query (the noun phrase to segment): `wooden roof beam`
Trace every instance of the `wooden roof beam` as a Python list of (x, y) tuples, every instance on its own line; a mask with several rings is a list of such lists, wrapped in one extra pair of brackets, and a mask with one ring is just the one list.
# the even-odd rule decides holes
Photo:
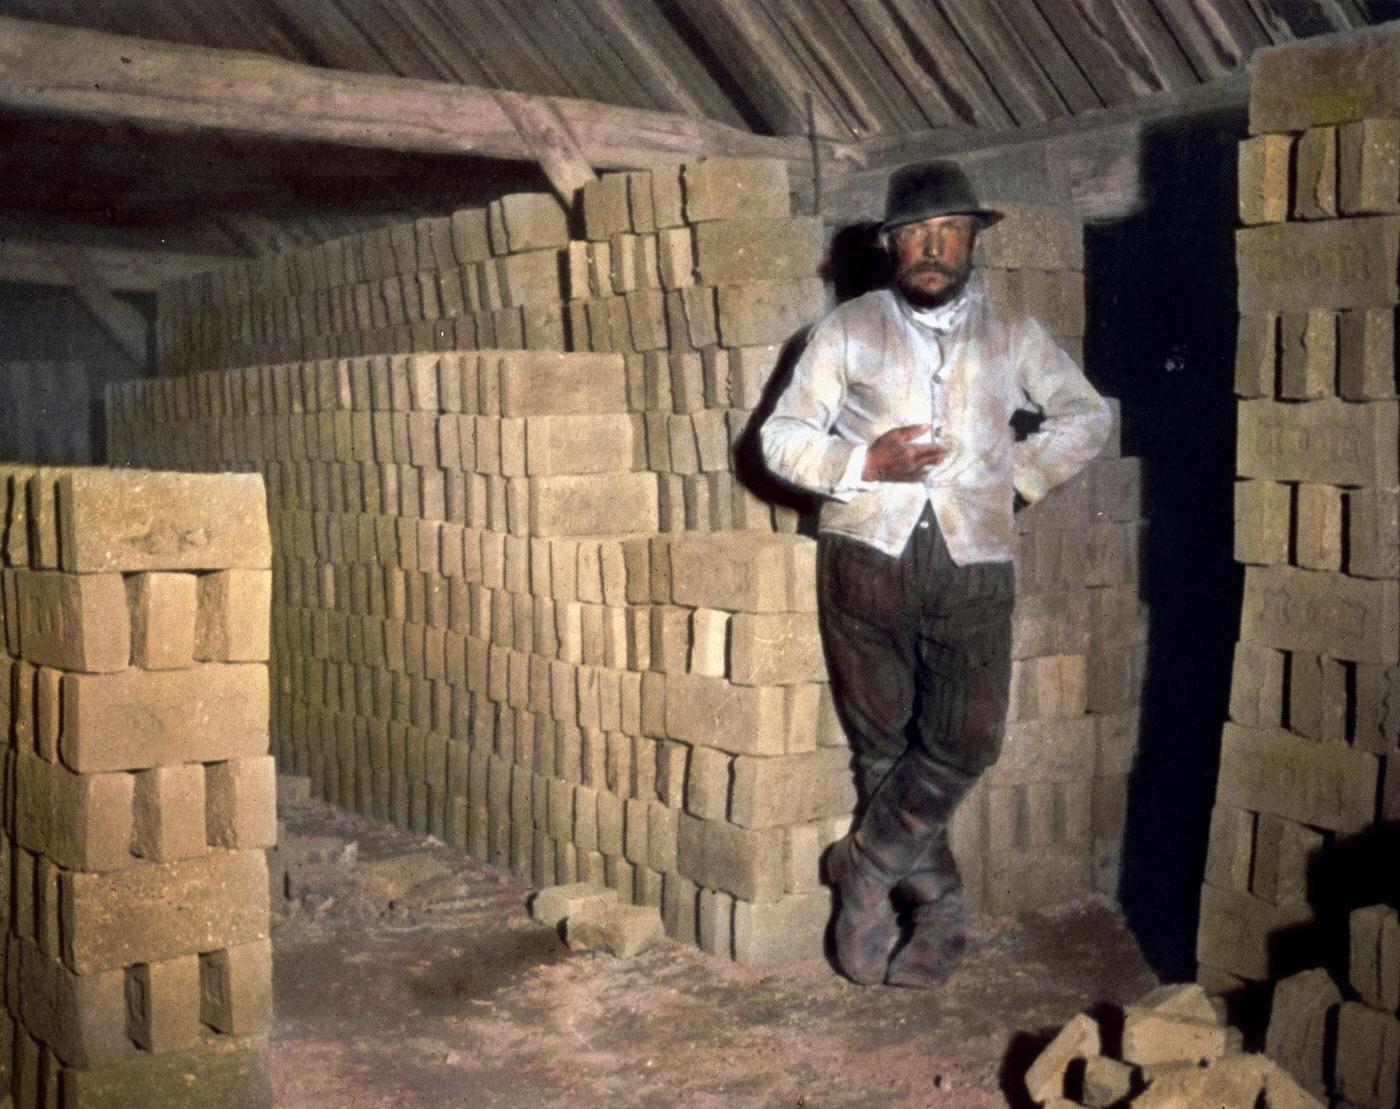
[[(0, 17), (0, 108), (146, 124), (235, 132), (289, 140), (332, 142), (351, 146), (538, 161), (537, 143), (522, 133), (495, 89), (322, 69), (251, 53), (207, 49)], [(591, 169), (642, 168), (707, 155), (784, 158), (805, 163), (811, 155), (807, 138), (760, 136), (700, 117), (607, 105), (581, 99), (514, 94), (514, 101), (561, 123)], [(858, 164), (861, 156), (855, 144), (824, 140), (824, 158)]]
[(104, 288), (129, 293), (153, 293), (164, 283), (221, 266), (238, 256), (231, 255), (161, 252), (117, 246), (85, 246), (7, 235), (0, 239), (0, 280), (20, 283), (70, 287), (74, 285), (71, 263), (78, 253), (83, 257), (83, 268)]

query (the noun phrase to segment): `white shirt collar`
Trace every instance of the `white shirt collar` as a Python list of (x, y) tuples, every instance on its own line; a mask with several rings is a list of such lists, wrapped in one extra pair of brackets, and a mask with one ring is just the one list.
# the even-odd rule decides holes
[(915, 308), (896, 290), (896, 300), (909, 318), (917, 324), (941, 334), (946, 334), (959, 328), (966, 318), (974, 296), (974, 287), (979, 278), (974, 274), (955, 298), (947, 303), (931, 309)]

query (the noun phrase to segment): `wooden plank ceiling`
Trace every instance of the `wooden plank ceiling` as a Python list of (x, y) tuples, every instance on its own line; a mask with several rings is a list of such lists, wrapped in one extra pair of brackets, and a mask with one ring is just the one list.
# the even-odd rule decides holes
[[(1033, 126), (1163, 93), (1189, 89), (1236, 72), (1260, 46), (1400, 17), (1400, 0), (102, 0), (0, 0), (2, 15), (219, 48), (253, 51), (335, 69), (453, 82), (698, 115), (766, 134), (806, 134), (810, 118), (824, 137), (897, 145), (901, 137), (931, 130), (997, 132)], [(325, 201), (320, 214), (269, 211), (254, 200), (225, 204), (224, 153), (209, 158), (208, 173), (176, 170), (196, 202), (202, 195), (239, 249), (260, 249), (340, 232), (365, 209), (326, 183), (345, 167), (324, 161), (292, 192)], [(99, 195), (107, 179), (99, 163), (133, 145), (129, 131), (94, 128), (85, 133), (98, 149), (76, 162)], [(130, 161), (102, 200), (136, 224), (159, 199), (134, 181)], [(29, 193), (44, 191), (31, 161), (20, 182)], [(359, 154), (352, 176), (364, 186), (373, 160)], [(46, 142), (28, 126), (13, 124), (32, 147)], [(0, 208), (25, 207), (0, 184)], [(285, 185), (289, 170), (252, 190)], [(162, 141), (142, 139), (133, 146), (148, 152)], [(443, 190), (457, 200), (465, 191), (460, 185)]]

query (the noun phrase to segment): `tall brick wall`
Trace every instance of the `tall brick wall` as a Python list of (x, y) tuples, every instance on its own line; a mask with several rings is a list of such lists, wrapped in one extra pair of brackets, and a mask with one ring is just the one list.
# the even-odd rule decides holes
[(0, 694), (6, 726), (4, 830), (6, 1015), (0, 1021), (0, 1061), (16, 1106), (256, 1106), (270, 1101), (261, 1055), (271, 1015), (269, 896), (264, 850), (276, 840), (274, 768), (267, 750), (270, 550), (263, 489), (258, 477), (0, 466), (0, 649)]
[[(831, 710), (815, 616), (813, 540), (793, 534), (797, 514), (758, 499), (734, 478), (734, 451), (789, 336), (825, 308), (821, 225), (790, 215), (782, 167), (717, 161), (660, 173), (606, 175), (582, 195), (587, 241), (569, 242), (563, 212), (549, 196), (507, 196), (488, 209), (391, 229), (192, 282), (161, 299), (162, 336), (169, 370), (231, 365), (252, 357), (279, 361), (116, 386), (108, 396), (113, 457), (175, 468), (259, 469), (267, 478), (274, 534), (274, 747), (279, 760), (339, 803), (438, 834), (538, 884), (602, 879), (636, 902), (660, 904), (671, 935), (750, 963), (817, 955), (830, 906), (817, 877), (820, 850), (845, 830), (854, 800), (844, 740)], [(1113, 446), (1085, 475), (1024, 515), (1015, 697), (1005, 759), (960, 810), (954, 842), (975, 897), (998, 912), (1115, 889), (1142, 674), (1145, 618), (1137, 595), (1140, 469)], [(1036, 310), (1077, 350), (1083, 328), (1081, 227), (1048, 209), (1019, 208), (979, 245), (986, 280)], [(414, 321), (382, 326), (385, 299)], [(467, 349), (491, 340), (540, 350)]]
[[(1246, 568), (1245, 594), (1202, 899), (1198, 952), (1202, 980), (1220, 992), (1249, 991), (1303, 966), (1338, 961), (1320, 940), (1335, 934), (1354, 898), (1400, 893), (1385, 877), (1392, 860), (1378, 854), (1374, 868), (1346, 857), (1375, 837), (1377, 825), (1400, 818), (1400, 670), (1400, 545), (1395, 323), (1400, 252), (1400, 36), (1393, 28), (1267, 51), (1257, 60), (1248, 137), (1240, 147), (1240, 300), (1238, 469), (1235, 552)], [(1326, 1014), (1342, 1000), (1303, 982), (1278, 991), (1275, 1003), (1306, 1018), (1271, 1035), (1277, 1054), (1308, 1084), (1320, 1089), (1325, 1073), (1353, 1071), (1343, 1092), (1349, 1105), (1393, 1105), (1400, 1030), (1389, 993), (1384, 1017), (1347, 1019), (1339, 1047)], [(1359, 1094), (1366, 1062), (1343, 1058), (1351, 1051), (1388, 1063), (1391, 1090)], [(1400, 976), (1400, 946), (1360, 956)], [(1347, 1028), (1365, 1026), (1369, 1044), (1353, 1041)], [(1371, 890), (1345, 888), (1348, 878), (1374, 883)]]

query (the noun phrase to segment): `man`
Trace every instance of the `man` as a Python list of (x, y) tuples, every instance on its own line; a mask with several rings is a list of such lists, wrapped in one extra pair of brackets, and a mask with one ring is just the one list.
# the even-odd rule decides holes
[[(893, 258), (894, 285), (843, 304), (815, 327), (790, 383), (761, 432), (764, 457), (775, 474), (823, 497), (818, 554), (819, 609), (835, 699), (852, 745), (863, 804), (851, 832), (828, 852), (827, 868), (839, 902), (834, 929), (838, 965), (856, 983), (928, 987), (945, 979), (965, 942), (966, 908), (946, 829), (956, 806), (1000, 752), (1010, 690), (1015, 495), (1033, 503), (1097, 454), (1110, 428), (1110, 409), (1039, 322), (992, 302), (971, 265), (977, 232), (1002, 217), (979, 204), (965, 176), (951, 163), (902, 168), (891, 177), (880, 239)], [(1045, 415), (1038, 432), (1017, 443), (1010, 423), (1015, 410), (1033, 406)], [(903, 946), (895, 899), (908, 912), (908, 937)]]

